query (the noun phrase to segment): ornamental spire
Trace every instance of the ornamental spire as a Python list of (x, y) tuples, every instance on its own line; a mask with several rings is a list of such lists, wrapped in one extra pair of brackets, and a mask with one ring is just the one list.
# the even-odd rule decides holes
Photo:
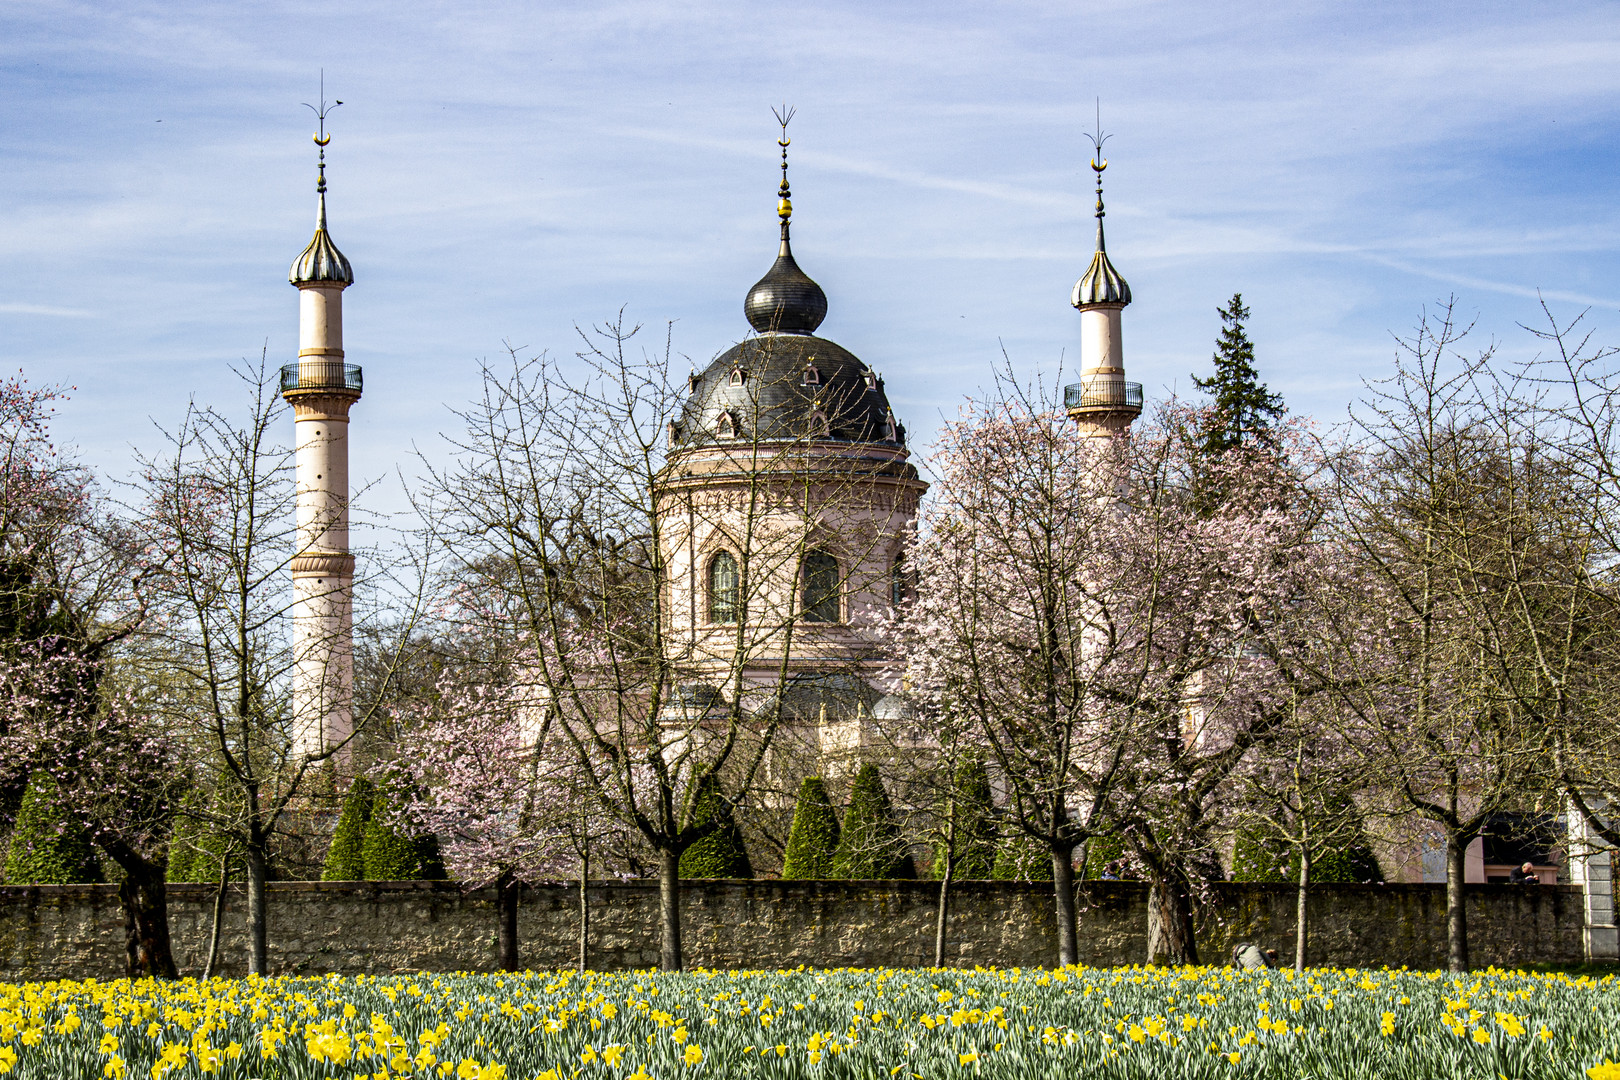
[(1100, 99), (1098, 105), (1096, 134), (1086, 136), (1095, 146), (1090, 165), (1095, 175), (1095, 215), (1097, 224), (1094, 256), (1086, 272), (1073, 288), (1071, 302), (1077, 309), (1099, 304), (1116, 304), (1122, 307), (1130, 303), (1131, 297), (1129, 286), (1113, 266), (1107, 255), (1103, 220), (1105, 216), (1102, 176), (1109, 163), (1102, 153), (1103, 144), (1111, 135), (1104, 134), (1100, 127)]
[(318, 148), (317, 217), (314, 237), (295, 261), (289, 273), (289, 281), (296, 286), (327, 281), (347, 285), (353, 282), (352, 269), (348, 261), (336, 247), (327, 233), (326, 202), (325, 149), (332, 139), (323, 126), (331, 110), (343, 104), (339, 99), (329, 106), (324, 98), (324, 74), (320, 107), (305, 103), (318, 117), (318, 131), (311, 137)]
[(791, 107), (784, 105), (772, 110), (782, 130), (777, 144), (781, 147), (781, 179), (778, 190), (778, 216), (780, 220), (780, 241), (777, 259), (765, 276), (751, 288), (745, 300), (745, 313), (752, 327), (759, 333), (813, 333), (826, 316), (827, 302), (824, 291), (797, 266), (790, 248), (791, 192), (788, 176), (787, 149), (791, 142), (786, 133), (788, 124), (797, 112)]
[(792, 210), (790, 186), (788, 176), (788, 147), (791, 141), (786, 134), (787, 127), (797, 110), (784, 104), (780, 109), (773, 107), (773, 112), (781, 128), (778, 144), (781, 149), (781, 180), (778, 191), (779, 198), (778, 213), (781, 223), (781, 246), (779, 254), (790, 254), (789, 245), (789, 233)]

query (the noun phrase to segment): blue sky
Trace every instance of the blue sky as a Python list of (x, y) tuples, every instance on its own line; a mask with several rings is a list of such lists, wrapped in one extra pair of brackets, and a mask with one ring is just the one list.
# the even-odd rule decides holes
[(1023, 372), (1075, 362), (1078, 318), (1066, 300), (1092, 249), (1088, 130), (1098, 96), (1108, 132), (1109, 250), (1136, 295), (1125, 316), (1128, 371), (1155, 395), (1207, 368), (1221, 301), (1243, 291), (1263, 374), (1297, 411), (1334, 421), (1364, 379), (1378, 377), (1422, 307), (1451, 293), (1507, 355), (1527, 355), (1539, 288), (1563, 317), (1589, 306), (1602, 339), (1620, 343), (1619, 207), (1620, 7), (1606, 3), (1525, 4), (783, 3), (28, 3), (0, 0), (0, 333), (9, 363), (33, 380), (77, 386), (56, 430), (95, 466), (117, 476), (189, 398), (235, 404), (228, 364), (267, 350), (277, 365), (296, 353), (296, 297), (284, 274), (312, 230), (314, 159), (308, 110), (324, 67), (328, 96), (345, 100), (330, 124), (331, 231), (357, 271), (346, 301), (348, 358), (365, 366), (367, 393), (353, 415), (355, 477), (385, 477), (450, 424), (447, 408), (473, 394), (477, 360), (512, 345), (571, 354), (575, 327), (602, 321), (623, 306), (700, 366), (743, 334), (742, 296), (772, 261), (777, 151), (770, 104), (794, 103), (795, 253), (831, 300), (823, 332), (886, 373), (891, 399), (919, 443), (987, 378), (1003, 347)]

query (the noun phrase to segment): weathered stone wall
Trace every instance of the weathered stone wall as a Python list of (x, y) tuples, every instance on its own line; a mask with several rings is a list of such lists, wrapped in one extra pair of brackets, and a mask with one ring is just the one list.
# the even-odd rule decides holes
[[(689, 965), (706, 967), (909, 966), (931, 963), (936, 885), (930, 882), (720, 881), (685, 884), (683, 926)], [(302, 973), (489, 969), (493, 963), (495, 926), (492, 894), (443, 883), (285, 883), (269, 885), (269, 937), (273, 970)], [(0, 887), (0, 978), (115, 977), (123, 972), (123, 924), (115, 887), (109, 886)], [(1444, 961), (1444, 889), (1434, 885), (1322, 886), (1311, 899), (1313, 964), (1437, 967)], [(1515, 887), (1469, 886), (1468, 912), (1472, 958), (1476, 965), (1579, 961), (1583, 956), (1580, 889), (1566, 886)], [(1054, 959), (1055, 935), (1050, 886), (965, 881), (955, 887), (947, 962), (956, 965), (1043, 965)], [(1206, 960), (1221, 962), (1236, 941), (1253, 939), (1291, 957), (1295, 893), (1287, 886), (1219, 884), (1202, 916), (1199, 946)], [(591, 966), (601, 969), (655, 966), (658, 954), (656, 884), (599, 882), (589, 888)], [(1145, 951), (1146, 887), (1131, 882), (1091, 882), (1081, 896), (1080, 959), (1099, 965), (1140, 962)], [(537, 968), (572, 965), (577, 949), (577, 886), (558, 883), (525, 890), (518, 922), (523, 962)], [(206, 953), (213, 894), (210, 886), (184, 885), (169, 888), (176, 959), (185, 974), (200, 973)], [(229, 895), (222, 945), (222, 974), (242, 973), (245, 964), (244, 899), (239, 889)]]

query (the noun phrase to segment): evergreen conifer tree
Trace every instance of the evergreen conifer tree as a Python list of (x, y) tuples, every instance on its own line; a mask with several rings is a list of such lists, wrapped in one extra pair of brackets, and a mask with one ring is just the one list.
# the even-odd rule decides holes
[(1049, 849), (1020, 830), (1011, 832), (997, 845), (996, 856), (991, 875), (993, 879), (1029, 882), (1049, 882), (1053, 880), (1053, 869), (1051, 853)]
[(713, 824), (713, 830), (684, 851), (678, 863), (681, 878), (700, 879), (727, 878), (753, 878), (753, 872), (740, 828), (736, 825), (730, 804), (724, 797), (716, 777), (711, 772), (692, 794), (694, 801), (692, 820), (698, 826)]
[(376, 796), (374, 785), (364, 777), (359, 777), (352, 782), (344, 799), (339, 820), (335, 828), (323, 869), (322, 881), (354, 881), (366, 879), (365, 851), (365, 835)]
[[(997, 852), (997, 831), (991, 816), (992, 796), (988, 774), (982, 759), (970, 758), (959, 763), (953, 779), (953, 787), (947, 812), (957, 815), (955, 826), (957, 860), (954, 875), (955, 879), (980, 880), (992, 878)], [(933, 873), (935, 880), (944, 877), (945, 855), (942, 839), (936, 846)]]
[(1211, 458), (1256, 439), (1265, 440), (1271, 427), (1286, 411), (1282, 396), (1271, 392), (1261, 381), (1254, 363), (1255, 353), (1244, 324), (1251, 313), (1236, 292), (1227, 305), (1217, 310), (1223, 323), (1214, 355), (1214, 373), (1209, 377), (1192, 376), (1193, 384), (1212, 399), (1210, 416), (1197, 433), (1204, 454)]
[(396, 797), (388, 782), (377, 786), (370, 817), (364, 828), (363, 855), (365, 880), (442, 880), (446, 877), (435, 836), (414, 836), (403, 828)]
[(792, 824), (784, 856), (782, 878), (786, 880), (809, 880), (834, 878), (835, 855), (840, 841), (840, 828), (836, 813), (828, 797), (823, 779), (819, 777), (806, 777), (801, 783), (795, 806)]
[(81, 823), (67, 813), (56, 796), (56, 781), (46, 771), (36, 771), (30, 778), (20, 805), (4, 866), (4, 880), (11, 885), (84, 883), (103, 881), (103, 876), (90, 839)]
[(915, 864), (894, 821), (892, 806), (875, 764), (866, 764), (857, 772), (834, 861), (833, 873), (840, 879), (913, 879), (917, 876)]

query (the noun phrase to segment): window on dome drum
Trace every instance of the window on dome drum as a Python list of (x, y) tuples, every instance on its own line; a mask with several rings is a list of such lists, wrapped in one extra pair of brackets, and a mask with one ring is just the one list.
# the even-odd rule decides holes
[(807, 363), (802, 374), (802, 385), (810, 386), (817, 385), (821, 382), (818, 369), (811, 363)]
[(834, 623), (840, 621), (841, 609), (839, 587), (839, 567), (836, 558), (824, 551), (816, 550), (807, 554), (803, 560), (801, 617), (803, 621)]
[(895, 555), (891, 568), (891, 604), (898, 609), (904, 602), (908, 595), (908, 578), (905, 561), (904, 552)]
[(732, 624), (738, 622), (739, 604), (739, 578), (737, 564), (732, 555), (723, 551), (716, 554), (710, 562), (708, 572), (708, 622), (715, 624)]

